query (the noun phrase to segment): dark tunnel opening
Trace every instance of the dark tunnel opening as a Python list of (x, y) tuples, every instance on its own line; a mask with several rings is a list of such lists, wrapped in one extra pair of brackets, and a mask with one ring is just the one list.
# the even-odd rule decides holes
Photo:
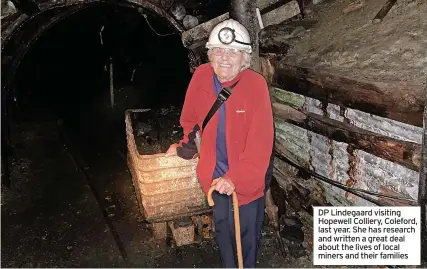
[[(105, 4), (88, 7), (55, 24), (37, 39), (28, 51), (18, 67), (13, 80), (13, 97), (8, 100), (16, 100), (9, 114), (9, 125), (15, 122), (47, 120), (56, 121), (61, 130), (66, 133), (79, 150), (103, 151), (107, 148), (113, 152), (119, 152), (123, 156), (127, 155), (127, 146), (125, 122), (125, 110), (131, 109), (149, 108), (153, 110), (149, 124), (156, 127), (153, 135), (137, 142), (144, 154), (165, 152), (168, 145), (178, 140), (181, 130), (176, 123), (173, 128), (164, 128), (160, 130), (157, 117), (159, 111), (172, 108), (173, 112), (165, 116), (178, 124), (180, 110), (191, 75), (188, 55), (190, 51), (183, 47), (178, 30), (166, 19), (147, 9)], [(10, 146), (4, 147), (2, 162), (6, 164), (2, 172), (5, 176), (2, 182), (9, 187), (14, 185), (7, 163), (13, 155), (13, 140)], [(159, 136), (170, 137), (160, 141)], [(113, 85), (113, 102), (110, 86)], [(101, 158), (98, 162), (102, 163), (105, 159)]]
[[(176, 107), (179, 114), (191, 76), (188, 50), (183, 47), (178, 31), (165, 19), (148, 10), (112, 5), (95, 5), (84, 9), (57, 23), (38, 38), (25, 55), (14, 75), (10, 90), (8, 109), (11, 148), (6, 161), (10, 168), (12, 188), (2, 188), (2, 267), (145, 267), (149, 268), (158, 267), (221, 267), (221, 262), (217, 246), (213, 238), (177, 248), (170, 235), (162, 243), (154, 239), (155, 225), (146, 221), (140, 203), (130, 165), (126, 142), (125, 113), (127, 109), (150, 108), (163, 113), (164, 109), (172, 106)], [(226, 11), (228, 3), (224, 0), (218, 9), (205, 10), (205, 15), (212, 18)], [(165, 201), (154, 201), (160, 210), (170, 203), (167, 187), (151, 191), (163, 193)], [(114, 107), (110, 103), (110, 63), (113, 67)], [(146, 187), (147, 197), (157, 197), (150, 192), (150, 187)], [(274, 244), (269, 243), (270, 254), (276, 251)], [(140, 154), (153, 154), (154, 152), (141, 152), (138, 148)], [(157, 112), (150, 117), (156, 117)]]
[[(138, 257), (140, 243), (150, 239), (143, 225), (126, 159), (125, 110), (130, 109), (149, 108), (157, 110), (172, 106), (180, 110), (191, 75), (188, 56), (189, 51), (183, 47), (178, 30), (164, 18), (149, 10), (106, 4), (88, 7), (55, 24), (34, 42), (17, 68), (10, 91), (8, 109), (8, 125), (10, 129), (10, 150), (6, 156), (2, 154), (2, 163), (9, 167), (10, 188), (2, 188), (2, 266), (17, 267), (72, 267), (78, 264), (85, 267), (104, 266), (125, 267), (122, 258), (123, 250), (130, 256), (131, 264), (138, 267), (154, 267), (153, 260)], [(114, 108), (110, 104), (110, 62), (113, 66), (114, 82)], [(2, 183), (4, 182), (2, 165)]]
[[(90, 118), (111, 124), (123, 122), (125, 109), (148, 108), (155, 109), (169, 105), (180, 106), (184, 99), (186, 88), (191, 77), (188, 58), (188, 50), (183, 47), (179, 35), (166, 20), (145, 10), (109, 5), (102, 5), (85, 9), (56, 24), (38, 39), (31, 48), (21, 63), (15, 76), (15, 93), (20, 115), (25, 118), (38, 116), (57, 117), (68, 123), (80, 124)], [(112, 67), (114, 91), (114, 106), (111, 108), (110, 79), (110, 63)]]
[[(206, 251), (206, 259), (200, 260), (191, 255), (201, 256), (200, 250), (194, 246), (183, 250), (185, 255), (170, 255), (169, 248), (159, 248), (153, 244), (150, 225), (145, 222), (137, 198), (127, 160), (125, 113), (127, 109), (149, 108), (162, 112), (173, 106), (179, 114), (191, 76), (188, 50), (183, 47), (179, 31), (166, 19), (159, 16), (153, 11), (109, 4), (86, 7), (55, 24), (38, 37), (20, 62), (9, 88), (3, 88), (3, 104), (7, 102), (7, 123), (1, 122), (10, 127), (9, 136), (10, 148), (5, 156), (2, 148), (2, 164), (7, 164), (11, 185), (2, 189), (2, 267), (135, 267), (186, 267), (219, 266), (216, 252)], [(110, 103), (110, 62), (113, 66), (114, 96), (114, 108)], [(214, 17), (226, 11), (228, 4), (225, 0), (223, 6), (205, 13)], [(15, 41), (3, 51), (19, 59), (20, 52), (12, 50), (19, 42)], [(9, 77), (3, 76), (2, 81), (9, 82)], [(9, 66), (8, 76), (12, 73), (13, 66)], [(2, 170), (2, 184), (5, 177)]]

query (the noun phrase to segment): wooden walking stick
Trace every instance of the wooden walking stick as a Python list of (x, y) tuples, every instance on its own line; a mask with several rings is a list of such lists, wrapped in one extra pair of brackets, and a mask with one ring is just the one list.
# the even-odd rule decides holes
[[(239, 208), (237, 196), (236, 192), (232, 192), (233, 206), (234, 215), (235, 231), (235, 235), (237, 251), (238, 260), (238, 264), (239, 268), (243, 268), (243, 262), (242, 253), (241, 240), (240, 225)], [(214, 206), (214, 202), (212, 196), (212, 194), (215, 189), (215, 185), (212, 185), (208, 192), (208, 196), (207, 197), (209, 206)]]

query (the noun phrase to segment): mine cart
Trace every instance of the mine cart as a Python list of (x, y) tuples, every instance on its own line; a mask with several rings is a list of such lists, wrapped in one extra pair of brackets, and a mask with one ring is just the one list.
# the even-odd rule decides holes
[(140, 118), (150, 112), (150, 109), (132, 109), (126, 111), (125, 116), (127, 143), (128, 151), (127, 160), (140, 210), (146, 221), (152, 224), (153, 234), (156, 239), (165, 239), (168, 235), (172, 235), (177, 246), (194, 243), (203, 238), (210, 238), (212, 223), (210, 215), (211, 210), (207, 202), (206, 196), (203, 192), (196, 176), (196, 166), (199, 159), (185, 160), (177, 156), (165, 156), (165, 153), (149, 154), (144, 154), (143, 150), (138, 145), (139, 129), (138, 122)]

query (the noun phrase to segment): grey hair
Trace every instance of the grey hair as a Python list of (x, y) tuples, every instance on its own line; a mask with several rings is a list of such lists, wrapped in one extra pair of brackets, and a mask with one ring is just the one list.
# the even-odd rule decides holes
[[(243, 55), (243, 61), (240, 72), (241, 71), (242, 71), (249, 68), (251, 64), (252, 56), (252, 54), (245, 51), (242, 51)], [(207, 53), (209, 61), (211, 61), (211, 57), (212, 49), (208, 49)]]

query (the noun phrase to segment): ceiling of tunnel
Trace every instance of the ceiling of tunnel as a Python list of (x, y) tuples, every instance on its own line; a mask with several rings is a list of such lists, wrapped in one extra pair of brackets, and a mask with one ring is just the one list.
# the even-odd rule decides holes
[[(102, 3), (100, 0), (85, 1), (83, 5), (80, 0), (63, 0), (59, 1), (47, 0), (41, 0), (32, 2), (25, 0), (2, 0), (2, 65), (3, 69), (2, 82), (2, 89), (9, 89), (12, 82), (11, 78), (27, 51), (36, 40), (48, 29), (60, 21), (77, 12), (94, 4)], [(228, 9), (229, 1), (221, 0), (200, 1), (182, 0), (152, 0), (148, 1), (140, 0), (129, 0), (125, 1), (112, 1), (107, 3), (115, 5), (119, 4), (131, 7), (145, 7), (143, 12), (146, 14), (157, 15), (169, 21), (168, 28), (164, 32), (168, 34), (174, 32), (178, 33), (184, 31), (182, 23), (174, 18), (171, 9), (174, 6), (181, 4), (185, 7), (186, 13), (199, 17), (201, 21), (210, 19), (224, 12)], [(201, 63), (200, 56), (198, 52), (190, 51), (190, 69)]]
[(162, 15), (172, 15), (171, 9), (175, 6), (182, 5), (185, 9), (186, 14), (202, 17), (202, 21), (211, 19), (227, 11), (230, 2), (226, 0), (211, 0), (207, 1), (187, 0), (136, 0), (114, 1), (91, 0), (82, 2), (78, 0), (62, 0), (58, 1), (54, 0), (1, 0), (2, 8), (1, 12), (2, 26), (2, 37), (13, 29), (13, 24), (17, 22), (17, 17), (25, 17), (20, 19), (26, 19), (26, 18), (39, 12), (43, 12), (53, 8), (57, 8), (75, 6), (83, 6), (95, 3), (107, 3), (117, 5), (125, 5), (148, 6), (162, 10), (156, 13), (168, 13)]
[[(130, 87), (137, 88), (140, 92), (157, 91), (148, 99), (153, 100), (159, 92), (173, 95), (174, 88), (179, 92), (186, 87), (190, 75), (188, 67), (187, 51), (180, 43), (180, 36), (175, 34), (167, 22), (159, 17), (149, 15), (146, 20), (137, 9), (107, 5), (101, 5), (85, 9), (74, 14), (54, 25), (42, 35), (31, 47), (23, 59), (17, 71), (14, 86), (18, 88), (17, 94), (21, 104), (34, 101), (35, 92), (38, 99), (46, 99), (49, 104), (55, 102), (56, 108), (72, 103), (77, 104), (82, 101), (86, 103), (93, 103), (99, 94), (108, 96), (108, 72), (104, 69), (108, 68), (111, 58), (114, 66), (114, 84), (119, 99), (121, 90)], [(133, 107), (138, 105), (133, 103), (128, 105)]]

